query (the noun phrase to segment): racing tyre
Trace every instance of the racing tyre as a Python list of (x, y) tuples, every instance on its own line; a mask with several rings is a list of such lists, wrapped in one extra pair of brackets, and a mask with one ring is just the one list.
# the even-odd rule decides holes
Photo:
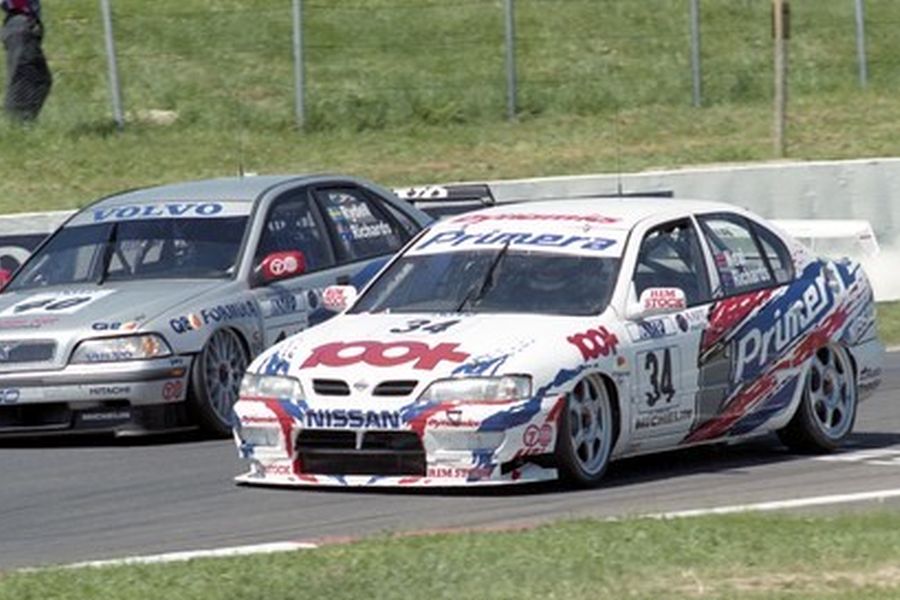
[(566, 406), (561, 416), (555, 452), (555, 460), (561, 479), (569, 483), (583, 487), (594, 486), (600, 481), (606, 470), (613, 443), (615, 429), (613, 405), (607, 387), (598, 376), (592, 375), (580, 380), (566, 397)]
[(807, 376), (799, 406), (791, 421), (777, 433), (784, 444), (793, 450), (803, 452), (829, 452), (835, 450), (852, 431), (857, 409), (858, 393), (852, 362), (847, 350), (837, 345), (828, 345), (818, 350), (814, 356)]
[(230, 329), (221, 329), (214, 332), (194, 361), (191, 376), (191, 393), (189, 397), (190, 406), (200, 426), (209, 433), (220, 435), (228, 435), (231, 429), (233, 416), (233, 407), (238, 397), (241, 379), (248, 365), (248, 354), (237, 334)]

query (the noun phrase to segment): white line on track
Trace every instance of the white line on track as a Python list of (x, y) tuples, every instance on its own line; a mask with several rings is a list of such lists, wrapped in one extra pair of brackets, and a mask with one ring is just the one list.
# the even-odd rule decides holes
[(881, 502), (893, 498), (900, 498), (900, 489), (885, 490), (831, 495), (763, 502), (757, 503), (726, 506), (657, 513), (643, 515), (644, 518), (668, 519), (694, 517), (698, 516), (731, 514), (747, 512), (761, 512), (860, 502), (871, 501)]
[(144, 556), (136, 556), (117, 559), (83, 562), (64, 565), (65, 568), (102, 567), (141, 564), (152, 564), (185, 561), (201, 558), (244, 556), (254, 554), (263, 554), (294, 551), (304, 549), (314, 549), (319, 547), (314, 543), (291, 542), (269, 543), (216, 549), (176, 552)]

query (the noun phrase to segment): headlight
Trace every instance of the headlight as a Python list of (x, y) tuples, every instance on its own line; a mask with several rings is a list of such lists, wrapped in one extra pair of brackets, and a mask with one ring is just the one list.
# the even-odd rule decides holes
[(431, 384), (420, 397), (421, 400), (440, 402), (448, 401), (471, 402), (488, 402), (492, 401), (507, 402), (529, 398), (531, 394), (531, 377), (523, 375), (510, 375), (501, 377), (469, 377), (439, 380)]
[(294, 399), (304, 399), (303, 388), (298, 380), (288, 376), (256, 374), (247, 372), (243, 377), (240, 388), (240, 397), (249, 398), (279, 398), (286, 397)]
[(94, 339), (81, 342), (76, 349), (71, 358), (70, 363), (95, 363), (158, 358), (168, 356), (172, 354), (171, 348), (162, 337), (156, 334), (139, 335)]

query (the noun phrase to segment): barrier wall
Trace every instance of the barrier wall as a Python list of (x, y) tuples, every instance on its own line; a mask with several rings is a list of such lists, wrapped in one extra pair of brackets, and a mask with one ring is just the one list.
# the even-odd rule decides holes
[[(789, 162), (722, 165), (635, 173), (553, 177), (489, 182), (497, 202), (502, 202), (616, 194), (620, 187), (623, 193), (671, 193), (675, 197), (724, 201), (745, 207), (766, 217), (776, 219), (861, 219), (871, 223), (882, 249), (881, 256), (864, 261), (879, 300), (900, 299), (900, 277), (896, 276), (900, 253), (900, 183), (900, 158), (877, 158), (842, 161)], [(55, 212), (0, 216), (0, 270), (12, 271), (43, 235), (52, 230), (71, 212)]]
[(889, 245), (900, 234), (900, 157), (841, 161), (758, 163), (742, 165), (720, 165), (685, 169), (649, 171), (619, 175), (612, 174), (499, 181), (490, 182), (498, 202), (520, 199), (554, 198), (596, 194), (616, 194), (619, 184), (624, 192), (673, 192), (675, 197), (723, 201), (742, 206), (769, 218), (795, 218), (862, 219), (871, 222), (882, 245)]

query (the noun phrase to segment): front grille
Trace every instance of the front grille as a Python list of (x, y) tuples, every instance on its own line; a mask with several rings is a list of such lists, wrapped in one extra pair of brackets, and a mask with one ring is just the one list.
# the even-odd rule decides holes
[(355, 448), (356, 433), (352, 431), (318, 430), (303, 429), (298, 435), (296, 445), (298, 450), (305, 448), (351, 449)]
[(356, 431), (304, 430), (297, 437), (296, 450), (304, 472), (312, 474), (335, 475), (425, 476), (426, 471), (425, 451), (419, 438), (414, 432), (368, 431), (362, 434), (360, 448), (356, 447)]
[(385, 381), (377, 385), (373, 391), (373, 396), (406, 396), (412, 393), (418, 382), (414, 380), (395, 380), (393, 381)]
[(313, 379), (313, 389), (316, 394), (328, 396), (350, 396), (350, 390), (348, 384), (344, 381), (340, 380), (322, 379)]
[(422, 449), (422, 445), (418, 435), (413, 432), (396, 432), (370, 431), (363, 436), (362, 447), (363, 450), (386, 450), (409, 451), (417, 451)]
[(56, 341), (39, 341), (29, 340), (27, 341), (6, 341), (0, 342), (0, 364), (14, 364), (25, 363), (44, 362), (52, 360), (54, 356), (56, 348)]

